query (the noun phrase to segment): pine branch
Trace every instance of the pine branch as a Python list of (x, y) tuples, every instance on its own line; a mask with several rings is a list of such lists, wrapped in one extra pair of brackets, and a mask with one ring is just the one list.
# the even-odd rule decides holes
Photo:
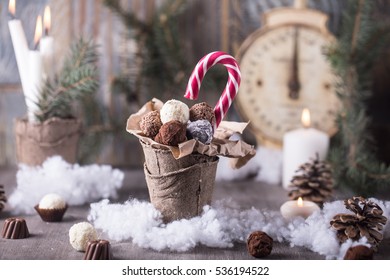
[(98, 72), (96, 64), (98, 58), (97, 51), (97, 47), (90, 41), (86, 41), (81, 37), (71, 48), (70, 54), (66, 60), (58, 76), (52, 81), (47, 80), (41, 92), (40, 98), (37, 103), (39, 111), (36, 115), (37, 119), (41, 122), (53, 117), (66, 118), (72, 118), (72, 103), (85, 95), (91, 94), (97, 90), (99, 85), (98, 78)]
[(105, 5), (117, 14), (119, 15), (122, 20), (129, 29), (136, 29), (138, 32), (143, 33), (149, 33), (150, 29), (148, 25), (143, 22), (139, 20), (135, 14), (125, 10), (121, 5), (120, 0), (103, 0), (103, 4)]
[(352, 36), (351, 51), (353, 57), (356, 47), (356, 46), (359, 30), (360, 32), (361, 17), (363, 5), (365, 0), (359, 0), (358, 10), (355, 17), (354, 27)]
[(371, 95), (372, 78), (371, 73), (373, 66), (380, 55), (389, 37), (389, 28), (375, 23), (371, 16), (372, 5), (371, 1), (358, 0), (360, 1), (350, 1), (347, 10), (344, 14), (342, 32), (337, 44), (330, 49), (328, 57), (335, 72), (340, 78), (336, 86), (337, 93), (343, 105), (343, 109), (337, 119), (339, 131), (330, 154), (330, 160), (335, 171), (335, 178), (337, 185), (359, 193), (365, 195), (373, 194), (379, 190), (387, 187), (390, 182), (390, 167), (382, 163), (376, 158), (373, 139), (368, 130), (370, 123), (366, 110), (366, 101)]

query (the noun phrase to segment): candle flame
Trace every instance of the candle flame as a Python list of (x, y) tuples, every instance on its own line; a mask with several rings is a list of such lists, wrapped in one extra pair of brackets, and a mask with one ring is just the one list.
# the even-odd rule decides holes
[(10, 15), (11, 13), (14, 17), (15, 15), (16, 5), (15, 1), (17, 0), (10, 0), (9, 3), (9, 9)]
[(51, 27), (51, 11), (49, 6), (46, 6), (44, 12), (44, 27), (45, 33), (47, 36)]
[(34, 40), (34, 45), (37, 46), (42, 36), (42, 17), (39, 15), (37, 18), (35, 33)]
[(305, 108), (302, 112), (301, 121), (304, 127), (306, 128), (310, 127), (311, 121), (310, 117), (310, 113), (309, 109)]
[(302, 197), (299, 197), (297, 201), (297, 206), (299, 207), (303, 207), (303, 202)]

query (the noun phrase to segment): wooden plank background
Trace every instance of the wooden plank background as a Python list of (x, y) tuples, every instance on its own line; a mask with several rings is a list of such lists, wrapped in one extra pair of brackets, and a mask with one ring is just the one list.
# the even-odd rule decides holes
[[(45, 5), (49, 4), (52, 10), (53, 34), (55, 38), (56, 64), (58, 68), (72, 41), (81, 35), (93, 38), (100, 46), (101, 56), (99, 63), (101, 87), (97, 95), (98, 101), (107, 108), (107, 113), (114, 117), (123, 118), (123, 114), (128, 114), (130, 108), (124, 108), (123, 96), (113, 95), (110, 89), (112, 79), (120, 73), (128, 73), (130, 78), (134, 71), (134, 47), (136, 43), (126, 35), (126, 30), (119, 18), (103, 5), (101, 0), (17, 0), (17, 17), (22, 19), (28, 41), (31, 43), (35, 26), (36, 16), (43, 11)], [(215, 50), (223, 50), (234, 54), (247, 35), (261, 26), (260, 17), (261, 13), (276, 7), (292, 5), (293, 0), (217, 0), (213, 1), (203, 0), (188, 0), (188, 7), (182, 29), (189, 61), (195, 64), (205, 53)], [(13, 127), (13, 118), (25, 115), (25, 106), (21, 90), (20, 83), (7, 23), (8, 0), (0, 0), (0, 152), (0, 165), (10, 165), (15, 164), (15, 157)], [(139, 162), (140, 151), (135, 153), (134, 159), (130, 159), (126, 156), (139, 146), (136, 141), (120, 138), (112, 137), (107, 139), (106, 143), (99, 153), (98, 162), (103, 162), (115, 165), (134, 165)], [(330, 0), (308, 0), (308, 6), (324, 11), (330, 15), (329, 27), (333, 32), (337, 32), (340, 21), (340, 14), (344, 1)], [(150, 19), (155, 11), (160, 7), (164, 0), (122, 0), (123, 5), (137, 14), (139, 18), (146, 21)], [(216, 92), (214, 99), (219, 98)]]

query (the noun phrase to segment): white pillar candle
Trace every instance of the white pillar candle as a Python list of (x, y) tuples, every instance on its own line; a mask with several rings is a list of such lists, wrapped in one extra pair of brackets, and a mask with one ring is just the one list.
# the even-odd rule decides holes
[(286, 219), (291, 219), (295, 217), (302, 217), (306, 219), (308, 217), (315, 212), (320, 210), (319, 206), (313, 202), (309, 201), (303, 201), (302, 198), (297, 199), (299, 200), (293, 201), (288, 201), (283, 204), (280, 209), (282, 216)]
[[(28, 46), (25, 34), (22, 25), (21, 21), (17, 19), (11, 19), (8, 23), (9, 28), (12, 42), (15, 54), (15, 56), (19, 72), (21, 82), (24, 93), (28, 87), (27, 83), (28, 77), (27, 68), (27, 64)], [(9, 11), (13, 18), (15, 15), (15, 5), (16, 5), (15, 1), (10, 0), (9, 5)]]
[(44, 31), (45, 36), (41, 38), (40, 45), (40, 51), (42, 56), (43, 64), (43, 78), (44, 80), (52, 78), (52, 77), (54, 73), (53, 68), (54, 70), (54, 41), (53, 37), (49, 36), (49, 32), (51, 27), (51, 14), (50, 9), (47, 5), (45, 8), (44, 15)]
[(54, 62), (54, 58), (53, 53), (54, 55), (54, 50), (53, 45), (54, 47), (54, 42), (53, 37), (47, 36), (43, 38), (42, 37), (40, 44), (40, 52), (42, 57), (43, 63), (43, 78), (44, 80), (48, 79), (52, 77), (54, 73), (53, 68)]
[(306, 108), (302, 114), (302, 122), (305, 127), (285, 133), (283, 141), (283, 188), (288, 189), (290, 182), (300, 165), (315, 158), (317, 152), (321, 161), (326, 158), (329, 146), (329, 136), (323, 132), (310, 127), (310, 113)]
[(30, 50), (28, 53), (28, 83), (29, 87), (25, 95), (26, 95), (27, 114), (29, 122), (37, 122), (37, 119), (35, 115), (39, 110), (37, 105), (39, 98), (42, 85), (42, 57), (40, 52), (35, 50)]
[(29, 50), (27, 59), (28, 63), (28, 87), (26, 93), (25, 91), (27, 110), (27, 114), (29, 122), (37, 122), (36, 114), (39, 110), (37, 104), (39, 100), (40, 92), (42, 84), (42, 57), (41, 53), (36, 49), (39, 43), (42, 35), (42, 20), (41, 16), (38, 16), (34, 38), (34, 42), (35, 50)]

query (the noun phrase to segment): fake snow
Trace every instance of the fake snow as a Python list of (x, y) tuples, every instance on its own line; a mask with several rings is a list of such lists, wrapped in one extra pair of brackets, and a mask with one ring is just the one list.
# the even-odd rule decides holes
[(33, 167), (21, 164), (16, 175), (17, 185), (16, 190), (9, 196), (8, 203), (14, 214), (32, 214), (34, 211), (34, 206), (38, 204), (42, 197), (49, 193), (56, 193), (62, 197), (68, 205), (80, 205), (93, 202), (103, 198), (116, 197), (117, 191), (122, 185), (124, 175), (122, 171), (115, 169), (107, 165), (100, 165), (94, 164), (85, 166), (81, 166), (77, 164), (72, 165), (63, 160), (60, 156), (54, 156), (46, 160), (41, 166)]
[[(141, 247), (153, 249), (159, 251), (167, 249), (179, 252), (187, 251), (200, 244), (211, 247), (224, 248), (232, 247), (235, 242), (245, 242), (250, 233), (256, 230), (264, 231), (276, 241), (283, 242), (289, 242), (291, 246), (303, 246), (324, 256), (328, 259), (342, 259), (346, 251), (351, 245), (362, 244), (369, 246), (365, 238), (355, 242), (349, 241), (340, 246), (336, 237), (335, 231), (330, 228), (329, 223), (333, 216), (339, 213), (349, 213), (341, 200), (330, 203), (325, 203), (323, 210), (315, 212), (305, 220), (299, 217), (287, 222), (278, 211), (260, 210), (253, 208), (242, 210), (230, 200), (217, 201), (212, 207), (205, 206), (202, 216), (172, 222), (168, 224), (162, 223), (161, 214), (149, 203), (140, 201), (136, 199), (130, 200), (123, 204), (112, 204), (106, 199), (96, 203), (91, 204), (91, 209), (88, 219), (99, 229), (106, 233), (110, 239), (118, 241), (129, 240)], [(384, 211), (384, 215), (389, 218), (390, 210), (390, 202), (383, 202), (373, 199)]]

